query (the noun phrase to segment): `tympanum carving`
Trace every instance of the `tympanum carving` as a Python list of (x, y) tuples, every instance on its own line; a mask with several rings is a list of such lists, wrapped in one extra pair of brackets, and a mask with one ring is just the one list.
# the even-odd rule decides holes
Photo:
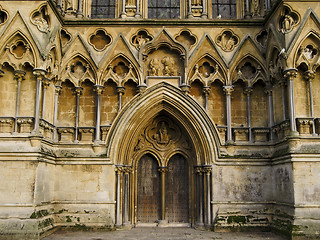
[(94, 32), (96, 33), (91, 34), (89, 38), (89, 42), (91, 46), (92, 45), (94, 49), (98, 51), (102, 51), (106, 49), (106, 48), (111, 42), (111, 37), (109, 34), (108, 35), (104, 29), (99, 29)]
[(191, 149), (189, 138), (182, 134), (181, 128), (174, 123), (174, 121), (166, 117), (158, 117), (153, 120), (151, 124), (147, 126), (139, 136), (136, 143), (134, 150), (137, 151), (149, 148), (155, 148), (161, 151), (166, 151), (173, 148), (189, 150)]
[(239, 42), (239, 38), (230, 30), (226, 30), (221, 33), (221, 34), (217, 36), (217, 41), (216, 39), (217, 44), (221, 47), (222, 50), (227, 51), (231, 51), (237, 46)]
[(279, 23), (280, 31), (285, 34), (290, 32), (291, 30), (292, 32), (293, 27), (297, 25), (299, 21), (299, 16), (297, 12), (291, 10), (289, 6), (284, 6), (283, 8), (283, 12), (280, 18)]
[(31, 22), (37, 27), (39, 31), (44, 33), (48, 33), (50, 32), (50, 28), (49, 23), (50, 25), (50, 20), (49, 16), (47, 12), (47, 8), (45, 4), (44, 6), (40, 7), (40, 9), (35, 11), (31, 16)]

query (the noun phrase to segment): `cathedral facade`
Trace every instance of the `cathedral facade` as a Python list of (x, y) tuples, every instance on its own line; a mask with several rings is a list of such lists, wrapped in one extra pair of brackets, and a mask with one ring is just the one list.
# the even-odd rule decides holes
[(80, 229), (106, 229), (151, 226), (167, 227), (178, 226), (205, 228), (217, 231), (235, 231), (257, 229), (277, 232), (293, 239), (318, 239), (320, 234), (320, 7), (317, 0), (162, 0), (50, 0), (24, 1), (2, 0), (0, 4), (0, 126), (0, 239), (39, 239), (62, 226)]

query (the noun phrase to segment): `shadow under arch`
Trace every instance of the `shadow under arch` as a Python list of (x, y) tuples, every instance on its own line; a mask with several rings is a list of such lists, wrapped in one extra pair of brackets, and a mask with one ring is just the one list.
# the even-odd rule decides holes
[(136, 95), (133, 99), (124, 106), (115, 119), (111, 127), (106, 140), (107, 146), (107, 158), (116, 164), (128, 165), (132, 165), (132, 157), (134, 153), (134, 148), (137, 143), (137, 136), (151, 119), (161, 112), (164, 112), (178, 121), (190, 137), (196, 153), (196, 165), (212, 165), (218, 155), (219, 148), (221, 141), (217, 130), (214, 124), (202, 106), (191, 97), (185, 94), (179, 89), (165, 82), (161, 82), (146, 90), (144, 93)]

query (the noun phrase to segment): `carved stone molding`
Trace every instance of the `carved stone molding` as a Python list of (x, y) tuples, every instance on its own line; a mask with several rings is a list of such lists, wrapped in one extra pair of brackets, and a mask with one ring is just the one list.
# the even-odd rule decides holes
[(192, 46), (196, 44), (197, 40), (196, 36), (189, 31), (191, 30), (183, 30), (175, 37), (175, 41), (176, 40), (184, 45), (189, 49), (191, 49)]
[(61, 29), (60, 32), (61, 41), (62, 47), (64, 47), (71, 42), (72, 38), (72, 36), (67, 30), (63, 29)]
[(7, 11), (3, 10), (1, 6), (0, 7), (0, 25), (5, 23), (6, 22), (8, 18), (8, 14)]
[(259, 32), (261, 33), (257, 34), (256, 39), (257, 42), (259, 43), (261, 47), (265, 48), (267, 44), (268, 37), (268, 33), (267, 30), (263, 29), (265, 30), (263, 30)]

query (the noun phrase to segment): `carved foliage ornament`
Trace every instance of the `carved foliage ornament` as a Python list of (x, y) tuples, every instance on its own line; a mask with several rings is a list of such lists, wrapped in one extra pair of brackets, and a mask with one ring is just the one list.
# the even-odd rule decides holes
[(31, 22), (37, 27), (39, 31), (44, 33), (48, 33), (50, 32), (50, 28), (49, 23), (50, 25), (50, 19), (48, 14), (46, 5), (43, 5), (31, 15)]
[(294, 26), (296, 26), (299, 22), (299, 16), (297, 12), (290, 10), (292, 9), (288, 6), (284, 6), (283, 9), (283, 11), (279, 21), (279, 27), (281, 32), (285, 34), (291, 32)]
[(153, 37), (145, 30), (139, 30), (136, 34), (132, 36), (131, 42), (135, 47), (139, 49), (146, 43), (152, 41)]
[(90, 45), (92, 45), (95, 50), (100, 51), (101, 51), (105, 50), (108, 45), (110, 45), (111, 41), (111, 36), (103, 29), (97, 29), (94, 33), (89, 36), (89, 41)]
[(238, 45), (239, 41), (239, 37), (236, 35), (230, 30), (224, 30), (221, 34), (217, 36), (216, 41), (219, 47), (223, 50), (229, 52), (227, 51), (231, 51)]

